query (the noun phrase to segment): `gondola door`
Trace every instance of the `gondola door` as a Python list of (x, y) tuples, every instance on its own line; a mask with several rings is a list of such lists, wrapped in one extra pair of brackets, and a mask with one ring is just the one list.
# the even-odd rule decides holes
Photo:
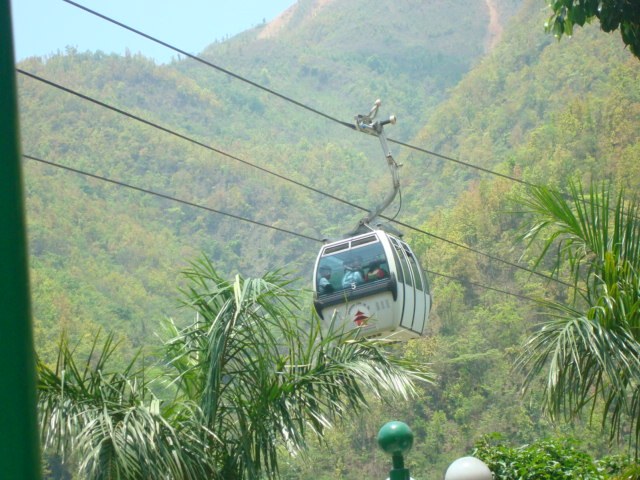
[(395, 334), (400, 339), (414, 338), (423, 335), (430, 309), (430, 296), (428, 282), (415, 256), (409, 246), (404, 242), (392, 236), (389, 236), (397, 266), (398, 290), (398, 312), (399, 320), (398, 324), (399, 328)]

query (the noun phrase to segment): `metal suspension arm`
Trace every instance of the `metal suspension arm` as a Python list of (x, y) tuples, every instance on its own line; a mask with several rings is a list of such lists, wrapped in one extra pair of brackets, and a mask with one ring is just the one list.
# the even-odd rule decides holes
[(355, 123), (357, 130), (378, 137), (392, 177), (393, 187), (385, 199), (378, 205), (371, 209), (367, 215), (359, 221), (352, 233), (358, 233), (362, 228), (367, 226), (375, 220), (394, 200), (400, 188), (399, 173), (400, 165), (395, 161), (388, 146), (386, 136), (384, 132), (384, 125), (396, 123), (396, 117), (392, 115), (388, 119), (380, 121), (374, 121), (378, 111), (381, 102), (378, 98), (368, 115), (357, 115), (355, 118)]

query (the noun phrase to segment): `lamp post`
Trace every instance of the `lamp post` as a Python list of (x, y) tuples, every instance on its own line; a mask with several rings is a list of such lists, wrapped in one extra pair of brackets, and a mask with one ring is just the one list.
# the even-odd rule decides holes
[(455, 460), (448, 468), (445, 475), (444, 480), (493, 480), (493, 475), (485, 463), (475, 457), (467, 456)]
[(413, 433), (405, 423), (397, 421), (391, 421), (384, 425), (380, 430), (377, 438), (379, 446), (387, 453), (392, 455), (393, 468), (390, 471), (388, 480), (410, 480), (409, 470), (404, 467), (404, 456), (411, 448), (413, 444)]
[[(391, 421), (384, 425), (380, 430), (377, 438), (379, 446), (387, 453), (392, 455), (393, 468), (390, 471), (388, 480), (413, 480), (410, 476), (409, 471), (404, 465), (404, 455), (412, 448), (413, 442), (413, 433), (405, 423), (397, 421)], [(444, 480), (493, 480), (493, 475), (485, 463), (474, 457), (467, 456), (457, 459), (450, 465), (445, 474)]]

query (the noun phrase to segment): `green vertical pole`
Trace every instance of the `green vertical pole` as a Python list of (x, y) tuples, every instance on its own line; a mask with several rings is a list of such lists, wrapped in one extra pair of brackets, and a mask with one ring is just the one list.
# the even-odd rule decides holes
[(41, 479), (41, 468), (36, 411), (35, 363), (31, 321), (26, 238), (16, 94), (16, 79), (11, 18), (10, 0), (0, 0), (0, 309), (0, 478), (26, 480)]

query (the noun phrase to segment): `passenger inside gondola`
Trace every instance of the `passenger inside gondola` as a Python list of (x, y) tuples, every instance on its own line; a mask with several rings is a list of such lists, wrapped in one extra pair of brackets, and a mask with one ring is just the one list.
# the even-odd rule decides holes
[(369, 268), (366, 274), (366, 281), (370, 282), (378, 280), (383, 279), (389, 276), (387, 271), (383, 267), (382, 263), (387, 263), (378, 260), (377, 261), (373, 261), (369, 264)]
[(389, 278), (390, 274), (389, 265), (381, 243), (377, 241), (371, 242), (354, 249), (350, 249), (346, 246), (336, 251), (322, 256), (318, 266), (316, 282), (316, 292), (322, 296), (346, 290), (356, 290), (362, 285)]
[(325, 265), (320, 267), (319, 270), (318, 286), (318, 290), (320, 294), (326, 294), (334, 292), (334, 288), (330, 281), (332, 273), (331, 267)]
[(345, 264), (345, 273), (343, 277), (342, 284), (343, 288), (355, 288), (359, 285), (364, 283), (364, 273), (362, 267), (362, 259), (360, 256), (356, 256), (351, 258), (349, 262)]

